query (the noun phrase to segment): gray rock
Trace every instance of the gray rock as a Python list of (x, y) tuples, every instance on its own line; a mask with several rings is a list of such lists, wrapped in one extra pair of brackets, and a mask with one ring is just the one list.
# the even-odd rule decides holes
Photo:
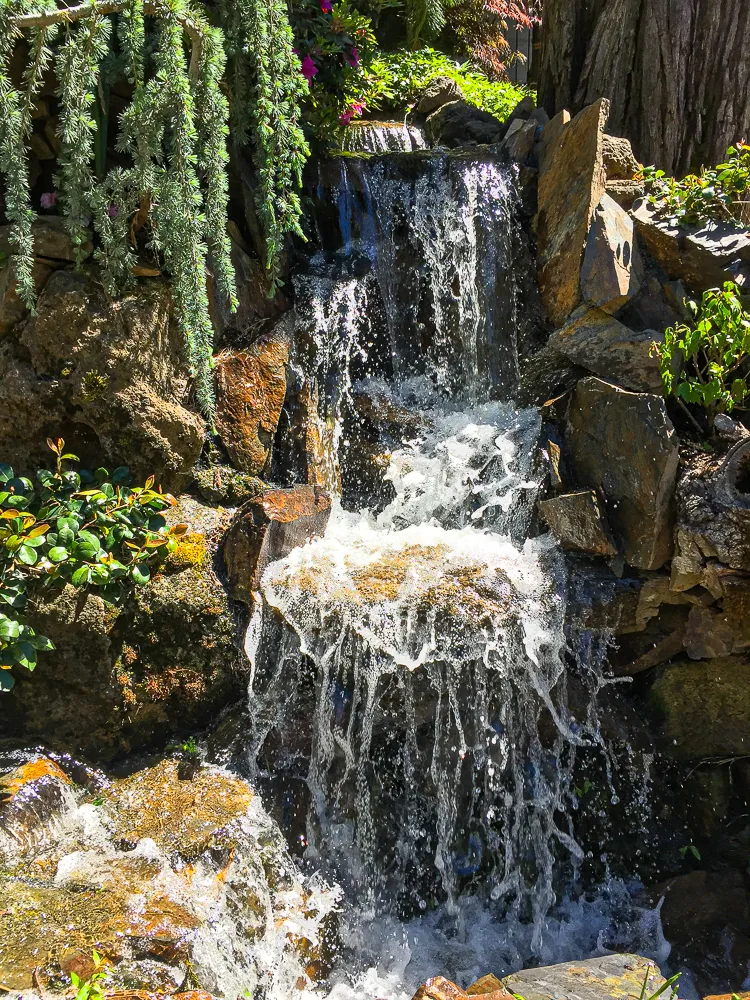
[(533, 150), (539, 125), (535, 120), (524, 121), (520, 120), (515, 121), (503, 140), (502, 147), (512, 160), (521, 164), (525, 164)]
[(444, 105), (430, 115), (426, 123), (427, 137), (433, 145), (455, 148), (464, 145), (494, 144), (500, 140), (502, 132), (502, 123), (491, 114), (476, 107), (460, 99)]
[(675, 226), (667, 220), (659, 218), (645, 199), (635, 204), (633, 211), (639, 234), (649, 252), (671, 279), (682, 279), (692, 292), (701, 293), (710, 288), (720, 287), (725, 281), (735, 281), (746, 292), (750, 287), (750, 232), (724, 223), (712, 222), (703, 227)]
[(679, 459), (678, 439), (667, 413), (664, 398), (653, 394), (630, 392), (592, 376), (579, 382), (569, 411), (566, 432), (566, 444), (573, 471), (580, 486), (593, 489), (603, 495), (608, 519), (628, 565), (644, 569), (659, 569), (672, 554), (673, 499)]
[[(643, 983), (647, 981), (646, 996), (653, 994), (665, 981), (653, 962), (641, 956), (628, 954), (614, 954), (577, 962), (571, 962), (520, 971), (503, 979), (503, 983), (510, 992), (523, 996), (527, 1000), (638, 1000), (642, 995)], [(670, 995), (668, 990), (662, 995), (667, 999)]]
[(555, 327), (561, 326), (582, 300), (580, 281), (581, 258), (594, 214), (604, 194), (606, 178), (603, 162), (603, 132), (609, 112), (609, 101), (602, 99), (583, 110), (570, 124), (564, 127), (557, 141), (544, 156), (539, 176), (537, 230), (540, 293), (547, 320)]
[(538, 507), (541, 515), (553, 534), (565, 549), (588, 553), (597, 556), (615, 556), (617, 551), (613, 543), (595, 491), (582, 491), (577, 493), (567, 494), (539, 502)]
[(585, 301), (610, 313), (617, 312), (640, 291), (643, 280), (643, 267), (635, 233), (635, 227), (631, 216), (605, 192), (597, 208), (588, 234), (581, 273), (581, 286)]
[(603, 138), (603, 157), (608, 180), (631, 180), (639, 170), (640, 165), (634, 155), (629, 140), (605, 134)]
[(464, 94), (459, 84), (454, 80), (445, 76), (438, 76), (429, 81), (417, 100), (416, 107), (417, 114), (429, 115), (447, 103), (464, 100)]
[(616, 179), (618, 180), (607, 180), (606, 187), (606, 191), (609, 196), (623, 208), (628, 212), (632, 209), (636, 201), (643, 197), (645, 193), (645, 184), (641, 181)]
[(563, 357), (568, 361), (601, 377), (635, 391), (660, 393), (662, 386), (658, 360), (651, 356), (651, 346), (657, 334), (652, 331), (634, 332), (602, 309), (580, 306), (565, 326), (551, 335), (545, 350)]

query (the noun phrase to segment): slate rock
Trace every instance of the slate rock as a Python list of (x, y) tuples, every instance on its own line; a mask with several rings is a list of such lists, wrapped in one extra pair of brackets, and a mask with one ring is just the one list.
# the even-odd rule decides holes
[(710, 288), (720, 287), (725, 281), (735, 281), (745, 291), (750, 290), (750, 232), (727, 223), (711, 222), (702, 227), (672, 225), (668, 220), (659, 218), (653, 208), (644, 199), (634, 205), (633, 212), (639, 235), (648, 251), (670, 278), (683, 280), (693, 293), (700, 294)]
[(423, 115), (429, 115), (447, 103), (464, 100), (464, 94), (459, 84), (450, 77), (438, 76), (429, 81), (417, 99), (416, 108), (417, 113)]
[(582, 306), (573, 315), (566, 325), (551, 335), (546, 348), (547, 352), (554, 352), (576, 365), (631, 390), (657, 393), (661, 392), (662, 386), (658, 360), (651, 356), (651, 345), (658, 336), (653, 331), (635, 332), (601, 309)]
[(541, 297), (547, 320), (554, 327), (560, 327), (582, 300), (580, 281), (581, 259), (594, 214), (605, 192), (606, 176), (603, 161), (603, 132), (609, 112), (609, 102), (604, 98), (581, 111), (562, 131), (558, 140), (544, 157), (539, 177), (537, 226), (539, 282)]
[(603, 496), (609, 522), (627, 563), (637, 568), (659, 569), (672, 554), (673, 501), (679, 458), (678, 439), (667, 413), (664, 398), (653, 394), (631, 392), (591, 376), (578, 383), (569, 412), (566, 433), (566, 447), (574, 474), (580, 486), (594, 489)]
[(524, 121), (519, 119), (513, 124), (503, 140), (502, 147), (513, 161), (524, 165), (532, 153), (536, 139), (539, 125), (535, 120)]
[(596, 556), (615, 556), (617, 551), (613, 543), (595, 491), (582, 491), (575, 493), (561, 495), (557, 497), (539, 502), (538, 507), (541, 515), (553, 534), (565, 549), (582, 552)]
[(227, 569), (231, 592), (236, 599), (252, 605), (264, 571), (270, 562), (284, 557), (296, 547), (324, 534), (330, 514), (332, 500), (326, 491), (312, 484), (282, 489), (267, 490), (258, 498), (250, 501), (239, 510), (227, 534), (224, 544), (224, 558)]
[(652, 961), (641, 956), (628, 954), (612, 954), (577, 962), (570, 962), (520, 971), (503, 979), (504, 985), (513, 993), (523, 996), (525, 1000), (628, 1000), (639, 1000), (644, 982), (647, 978), (646, 996), (650, 996), (664, 983), (664, 979)]
[(640, 290), (643, 280), (643, 267), (636, 239), (634, 223), (630, 215), (605, 193), (596, 209), (586, 243), (581, 274), (581, 286), (585, 301), (610, 313), (615, 313), (630, 301)]

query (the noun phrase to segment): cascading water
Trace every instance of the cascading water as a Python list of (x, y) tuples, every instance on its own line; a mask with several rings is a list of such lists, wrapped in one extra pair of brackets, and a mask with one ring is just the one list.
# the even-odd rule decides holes
[[(253, 668), (250, 697), (252, 763), (258, 781), (274, 782), (287, 834), (304, 848), (306, 862), (340, 881), (352, 902), (343, 937), (381, 995), (403, 995), (427, 974), (485, 974), (467, 940), (469, 924), (494, 929), (481, 948), (492, 953), (495, 973), (565, 954), (565, 914), (549, 917), (554, 903), (574, 885), (582, 854), (572, 825), (577, 803), (571, 780), (577, 752), (599, 742), (593, 695), (600, 680), (583, 661), (576, 665), (579, 683), (591, 696), (573, 713), (567, 698), (564, 571), (560, 555), (547, 536), (533, 537), (535, 500), (545, 474), (538, 443), (542, 423), (536, 410), (519, 410), (508, 399), (517, 383), (525, 315), (532, 309), (520, 292), (514, 176), (489, 156), (414, 156), (338, 162), (333, 186), (340, 243), (332, 245), (324, 220), (319, 232), (323, 246), (295, 282), (298, 325), (294, 364), (321, 429), (323, 472), (308, 478), (342, 491), (324, 536), (269, 567), (247, 641)], [(605, 946), (606, 906), (599, 900), (576, 911), (588, 928), (589, 951)], [(359, 478), (366, 447), (378, 453), (376, 488)], [(646, 930), (654, 950), (659, 944), (657, 921)], [(436, 955), (436, 933), (451, 946)]]

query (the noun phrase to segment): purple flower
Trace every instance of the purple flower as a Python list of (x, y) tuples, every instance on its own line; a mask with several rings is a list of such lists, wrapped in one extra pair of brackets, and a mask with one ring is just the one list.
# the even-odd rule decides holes
[(315, 63), (309, 54), (307, 54), (301, 63), (301, 70), (302, 74), (308, 82), (311, 82), (313, 77), (318, 73), (318, 69)]
[(360, 58), (357, 48), (353, 46), (348, 54), (345, 58), (349, 65), (356, 68), (359, 64)]
[(108, 207), (108, 214), (109, 218), (116, 218), (119, 214), (119, 208), (114, 203), (110, 203)]
[(331, 0), (320, 0), (320, 8), (322, 12), (327, 13), (332, 12), (333, 5)]
[(339, 116), (338, 120), (341, 124), (348, 125), (351, 121), (354, 114), (353, 109), (349, 109), (343, 113)]
[(46, 192), (41, 195), (40, 202), (42, 209), (51, 209), (57, 204), (57, 194), (54, 192)]

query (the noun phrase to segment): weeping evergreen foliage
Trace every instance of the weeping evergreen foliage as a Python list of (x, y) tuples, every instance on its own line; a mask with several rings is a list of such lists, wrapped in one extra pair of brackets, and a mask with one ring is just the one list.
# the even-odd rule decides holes
[(302, 237), (300, 226), (301, 206), (298, 192), (301, 182), (301, 173), (309, 153), (301, 122), (301, 106), (310, 91), (301, 73), (288, 16), (286, 0), (220, 0), (219, 8), (226, 34), (230, 69), (228, 77), (232, 95), (232, 133), (241, 144), (251, 142), (259, 179), (258, 210), (266, 241), (266, 264), (274, 286), (278, 283), (280, 258), (286, 235), (292, 233)]
[(407, 18), (407, 39), (410, 45), (416, 47), (422, 44), (424, 39), (434, 39), (445, 26), (446, 18), (443, 0), (407, 0), (406, 6)]
[[(228, 102), (219, 86), (226, 68), (223, 33), (184, 0), (96, 0), (65, 10), (47, 7), (36, 0), (0, 0), (0, 174), (5, 186), (5, 214), (12, 224), (13, 262), (19, 293), (28, 308), (34, 309), (32, 211), (29, 200), (27, 141), (31, 132), (32, 106), (46, 72), (54, 65), (61, 107), (58, 129), (61, 144), (56, 179), (57, 194), (78, 259), (82, 258), (90, 224), (98, 236), (96, 253), (109, 293), (118, 294), (133, 281), (134, 231), (149, 220), (151, 244), (162, 256), (171, 275), (177, 318), (184, 333), (200, 406), (208, 419), (213, 416), (212, 331), (206, 286), (208, 256), (217, 288), (235, 308), (235, 286), (227, 227)], [(103, 63), (114, 50), (134, 91), (131, 102), (120, 116), (116, 146), (130, 166), (113, 168), (101, 178), (96, 174), (97, 112)], [(30, 49), (21, 83), (11, 80), (10, 65), (14, 47), (23, 37)]]

